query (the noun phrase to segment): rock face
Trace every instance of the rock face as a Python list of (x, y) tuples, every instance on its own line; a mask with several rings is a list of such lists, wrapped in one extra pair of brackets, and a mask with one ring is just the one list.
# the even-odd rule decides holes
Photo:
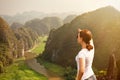
[[(118, 79), (117, 78), (117, 73), (118, 75), (117, 71), (118, 72), (116, 63), (116, 59), (114, 53), (112, 53), (109, 57), (109, 64), (107, 70), (107, 74), (105, 75), (101, 75), (97, 76), (97, 80), (120, 80)], [(118, 76), (118, 78), (119, 78), (119, 77)]]
[(120, 80), (120, 58), (117, 62), (117, 70), (118, 68), (117, 75), (117, 80)]
[(116, 59), (114, 54), (111, 54), (109, 58), (109, 63), (107, 72), (107, 76), (108, 80), (116, 80), (117, 78), (117, 74), (116, 76), (117, 72)]
[(93, 11), (94, 12), (89, 12), (81, 15), (77, 17), (70, 23), (66, 24), (59, 28), (50, 32), (50, 36), (49, 37), (46, 45), (45, 50), (43, 53), (42, 57), (47, 60), (65, 66), (75, 66), (76, 62), (75, 61), (75, 57), (80, 49), (81, 49), (80, 45), (77, 44), (77, 38), (76, 40), (77, 30), (78, 28), (85, 29), (89, 29), (93, 34), (94, 43), (95, 47), (95, 56), (93, 66), (98, 69), (105, 69), (108, 65), (109, 56), (111, 53), (114, 47), (116, 52), (115, 55), (117, 60), (120, 59), (119, 53), (120, 51), (120, 49), (116, 48), (119, 46), (120, 42), (120, 40), (119, 42), (120, 37), (117, 35), (120, 34), (120, 12), (113, 8), (114, 7), (109, 6)]

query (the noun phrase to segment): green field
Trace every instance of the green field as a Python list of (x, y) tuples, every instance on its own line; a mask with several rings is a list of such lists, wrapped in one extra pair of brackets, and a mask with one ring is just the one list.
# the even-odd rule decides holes
[(16, 63), (14, 63), (6, 68), (6, 69), (5, 73), (1, 74), (0, 75), (0, 80), (47, 80), (47, 79), (44, 75), (40, 75), (40, 74), (34, 71), (27, 66), (24, 61), (26, 59), (22, 58), (20, 59), (18, 59), (14, 62)]
[(39, 43), (32, 49), (31, 48), (31, 52), (37, 54), (37, 55), (42, 53), (43, 52), (45, 47), (45, 43), (48, 37), (49, 36), (45, 36), (43, 37), (39, 37), (38, 39)]
[(45, 68), (59, 76), (63, 76), (64, 74), (65, 68), (62, 67), (56, 64), (48, 62), (48, 61), (41, 60), (40, 58), (36, 59), (39, 60), (37, 61), (41, 63), (39, 64), (42, 64)]

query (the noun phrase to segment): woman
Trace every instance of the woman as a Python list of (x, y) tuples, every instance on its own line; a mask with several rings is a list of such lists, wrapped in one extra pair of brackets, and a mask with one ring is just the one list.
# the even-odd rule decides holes
[(82, 46), (82, 48), (79, 52), (76, 57), (77, 67), (77, 73), (76, 80), (96, 80), (96, 78), (92, 69), (92, 64), (94, 56), (94, 47), (92, 37), (92, 35), (90, 31), (85, 29), (83, 30), (78, 29), (78, 33), (77, 38), (78, 43)]

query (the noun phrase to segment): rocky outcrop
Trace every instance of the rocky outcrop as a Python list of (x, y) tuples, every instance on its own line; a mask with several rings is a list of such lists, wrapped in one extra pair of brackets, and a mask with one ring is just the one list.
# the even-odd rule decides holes
[(116, 64), (116, 58), (113, 52), (109, 57), (109, 64), (107, 70), (107, 74), (103, 75), (97, 75), (97, 80), (120, 80), (118, 79), (117, 78), (117, 73), (118, 75), (117, 71), (118, 72)]
[(116, 59), (114, 54), (111, 54), (109, 58), (109, 63), (107, 73), (107, 79), (110, 80), (116, 80), (117, 78), (117, 72)]
[(120, 58), (117, 62), (117, 70), (118, 68), (117, 75), (117, 80), (120, 80)]

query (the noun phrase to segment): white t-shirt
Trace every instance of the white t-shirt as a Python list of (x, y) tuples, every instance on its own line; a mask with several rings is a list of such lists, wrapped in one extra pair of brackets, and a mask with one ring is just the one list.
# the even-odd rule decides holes
[(77, 74), (79, 70), (79, 58), (83, 58), (85, 61), (84, 66), (85, 64), (85, 71), (84, 72), (81, 80), (87, 79), (88, 78), (94, 74), (93, 70), (92, 69), (92, 64), (94, 56), (94, 47), (93, 42), (92, 40), (90, 44), (93, 46), (93, 49), (89, 51), (85, 48), (86, 49), (81, 49), (81, 52), (80, 50), (76, 57), (77, 67)]

